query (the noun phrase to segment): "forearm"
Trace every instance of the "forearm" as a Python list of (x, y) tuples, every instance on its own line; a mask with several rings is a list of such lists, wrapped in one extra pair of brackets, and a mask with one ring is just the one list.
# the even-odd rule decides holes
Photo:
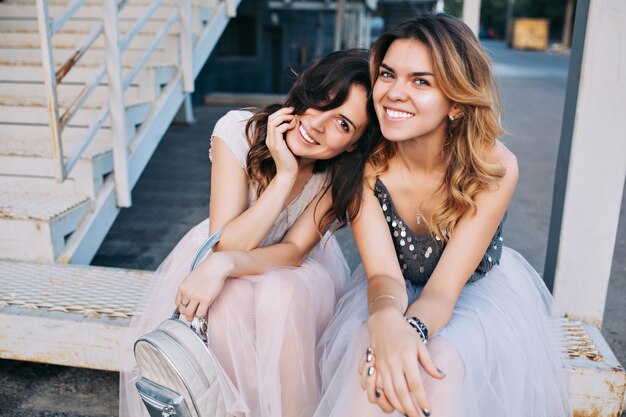
[(223, 228), (220, 241), (215, 247), (214, 251), (235, 250), (250, 250), (255, 248), (260, 244), (276, 221), (281, 212), (285, 207), (295, 179), (288, 176), (281, 176), (277, 175), (272, 180), (268, 186), (253, 205), (234, 219), (228, 222)]
[(243, 250), (234, 250), (218, 252), (214, 254), (199, 266), (199, 268), (212, 268), (216, 269), (225, 276), (230, 277), (240, 277), (250, 275), (258, 275), (272, 268), (281, 267), (297, 266), (301, 263), (305, 256), (298, 250), (288, 243), (280, 243), (267, 247), (259, 248), (251, 251)]
[(437, 332), (448, 324), (454, 310), (455, 300), (447, 295), (429, 291), (429, 288), (424, 288), (418, 299), (410, 305), (405, 314), (407, 317), (417, 317), (426, 325), (430, 337), (434, 336)]

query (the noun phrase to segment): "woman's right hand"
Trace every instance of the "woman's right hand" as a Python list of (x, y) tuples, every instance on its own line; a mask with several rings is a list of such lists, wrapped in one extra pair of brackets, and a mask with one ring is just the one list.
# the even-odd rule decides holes
[[(421, 341), (416, 331), (406, 322), (404, 318), (394, 307), (378, 310), (371, 315), (368, 321), (372, 352), (375, 359), (375, 364), (371, 364), (364, 360), (361, 365), (362, 385), (367, 392), (370, 401), (379, 405), (384, 411), (389, 412), (390, 405), (396, 410), (410, 417), (428, 416), (432, 410), (424, 388), (419, 366), (434, 378), (441, 379), (445, 377), (438, 369), (431, 357), (426, 345)], [(378, 397), (376, 393), (377, 388), (379, 392)]]
[(267, 127), (266, 144), (275, 162), (277, 175), (285, 175), (295, 180), (298, 172), (298, 163), (296, 158), (290, 150), (287, 145), (284, 138), (285, 133), (295, 127), (296, 117), (293, 113), (294, 109), (292, 106), (280, 109), (268, 117)]
[(206, 317), (209, 308), (221, 291), (233, 268), (233, 261), (230, 256), (229, 252), (217, 252), (212, 254), (195, 269), (187, 275), (180, 285), (177, 292), (175, 303), (178, 308), (180, 314), (185, 316), (190, 323), (194, 317)]

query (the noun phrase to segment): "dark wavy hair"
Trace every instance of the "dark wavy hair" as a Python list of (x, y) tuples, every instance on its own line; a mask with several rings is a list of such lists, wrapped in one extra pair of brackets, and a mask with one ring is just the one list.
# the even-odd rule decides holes
[(377, 121), (371, 100), (371, 84), (369, 74), (369, 51), (365, 49), (350, 49), (332, 53), (314, 62), (299, 76), (290, 90), (285, 103), (268, 106), (254, 114), (247, 122), (246, 131), (250, 147), (247, 157), (247, 177), (256, 190), (257, 197), (262, 193), (276, 174), (275, 163), (266, 144), (267, 124), (268, 116), (282, 107), (294, 107), (294, 114), (302, 114), (309, 108), (326, 111), (339, 107), (347, 100), (352, 86), (360, 86), (366, 91), (367, 103), (368, 123), (365, 130), (356, 143), (356, 148), (349, 152), (344, 152), (331, 159), (315, 161), (313, 172), (328, 172), (328, 180), (324, 192), (331, 192), (333, 205), (332, 210), (324, 214), (318, 227), (321, 234), (336, 218), (338, 222), (335, 231), (342, 227), (359, 213), (365, 163), (377, 136)]

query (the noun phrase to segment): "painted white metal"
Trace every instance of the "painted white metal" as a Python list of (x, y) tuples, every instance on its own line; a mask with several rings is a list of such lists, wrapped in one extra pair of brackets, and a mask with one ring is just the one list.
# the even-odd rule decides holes
[(180, 0), (179, 5), (179, 11), (181, 26), (181, 31), (179, 39), (179, 43), (181, 64), (180, 66), (182, 73), (184, 90), (186, 93), (190, 93), (194, 91), (193, 60), (192, 9), (191, 4), (191, 0)]
[(69, 72), (69, 71), (80, 59), (85, 53), (95, 42), (102, 32), (103, 28), (101, 23), (95, 27), (83, 41), (80, 45), (77, 46), (69, 59), (63, 64), (59, 70), (56, 75), (56, 79), (57, 83), (61, 82)]
[(589, 11), (572, 144), (555, 278), (554, 293), (558, 309), (569, 317), (574, 317), (601, 326), (610, 274), (626, 171), (626, 125), (621, 121), (626, 111), (624, 96), (626, 89), (626, 33), (623, 29), (626, 25), (626, 2), (619, 0), (609, 0), (602, 2), (589, 1)]
[(84, 86), (82, 91), (76, 96), (75, 100), (71, 104), (65, 111), (61, 118), (61, 120), (63, 127), (74, 118), (74, 117), (81, 109), (85, 103), (102, 80), (106, 73), (106, 69), (103, 65), (94, 76), (92, 80)]
[(574, 411), (574, 416), (617, 417), (621, 415), (621, 409), (624, 402), (626, 383), (626, 375), (623, 368), (619, 363), (598, 329), (592, 324), (580, 324), (584, 332), (584, 337), (589, 339), (588, 354), (590, 358), (583, 355), (563, 360), (567, 374), (570, 403)]
[(50, 19), (48, 15), (47, 5), (45, 0), (37, 0), (37, 11), (41, 41), (41, 57), (45, 76), (44, 77), (47, 99), (47, 106), (49, 114), (49, 123), (52, 139), (52, 149), (53, 157), (56, 162), (56, 169), (55, 176), (57, 181), (61, 182), (67, 177), (63, 160), (63, 152), (61, 138), (61, 128), (59, 122), (59, 118), (56, 87), (56, 72), (53, 60), (53, 51), (51, 45)]
[(56, 18), (52, 25), (52, 33), (58, 32), (63, 26), (81, 7), (85, 2), (85, 0), (74, 0), (67, 8), (65, 12), (60, 16)]
[(236, 17), (237, 6), (238, 6), (240, 0), (222, 0), (225, 1), (226, 7), (226, 13), (227, 17), (232, 18)]
[[(215, 12), (209, 22), (205, 27), (195, 45), (194, 50), (193, 72), (195, 80), (204, 64), (213, 50), (220, 36), (215, 36), (216, 33), (221, 34), (225, 28), (229, 20), (225, 2), (219, 2), (215, 9)], [(235, 7), (239, 4), (239, 0), (233, 0), (235, 3)]]
[(126, 35), (123, 39), (121, 39), (119, 48), (122, 51), (126, 50), (128, 46), (135, 38), (139, 33), (147, 21), (151, 18), (162, 2), (161, 0), (153, 1), (149, 8), (145, 11), (144, 15), (139, 19), (137, 21), (130, 31)]
[(117, 0), (103, 0), (102, 5), (104, 30), (106, 42), (106, 51), (107, 57), (106, 61), (109, 91), (109, 108), (111, 120), (113, 145), (114, 171), (114, 176), (116, 184), (116, 199), (118, 207), (131, 207), (131, 189), (128, 182), (128, 166), (127, 137), (123, 79), (121, 69), (121, 53), (119, 41), (118, 14), (118, 5)]
[(140, 312), (140, 298), (146, 288), (150, 286), (153, 276), (152, 272), (110, 268), (52, 264), (0, 261), (0, 354), (2, 358), (33, 361), (116, 371), (120, 370), (121, 348), (130, 349), (126, 343), (133, 338), (127, 333), (131, 318)]
[(474, 34), (478, 36), (479, 29), (480, 23), (480, 14), (481, 0), (464, 0), (463, 3), (462, 19), (470, 28), (474, 33)]
[(169, 29), (173, 26), (174, 22), (178, 19), (178, 9), (163, 25), (161, 29), (157, 34), (151, 46), (144, 51), (142, 55), (139, 59), (135, 66), (125, 78), (123, 84), (123, 88), (124, 90), (128, 88), (134, 80), (137, 75), (145, 65), (159, 45), (161, 41), (165, 36)]

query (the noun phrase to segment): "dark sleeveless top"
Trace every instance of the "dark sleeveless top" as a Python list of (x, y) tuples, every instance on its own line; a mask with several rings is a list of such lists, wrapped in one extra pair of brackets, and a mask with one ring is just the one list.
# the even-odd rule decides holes
[[(387, 189), (380, 179), (377, 179), (374, 191), (384, 213), (390, 231), (401, 270), (406, 281), (414, 285), (424, 285), (432, 274), (438, 262), (445, 247), (445, 243), (435, 236), (430, 235), (418, 236), (407, 226), (397, 212), (390, 195)], [(499, 264), (502, 252), (502, 234), (503, 224), (506, 218), (506, 212), (484, 256), (476, 269), (469, 278), (468, 283), (473, 282), (485, 276), (495, 265)]]

